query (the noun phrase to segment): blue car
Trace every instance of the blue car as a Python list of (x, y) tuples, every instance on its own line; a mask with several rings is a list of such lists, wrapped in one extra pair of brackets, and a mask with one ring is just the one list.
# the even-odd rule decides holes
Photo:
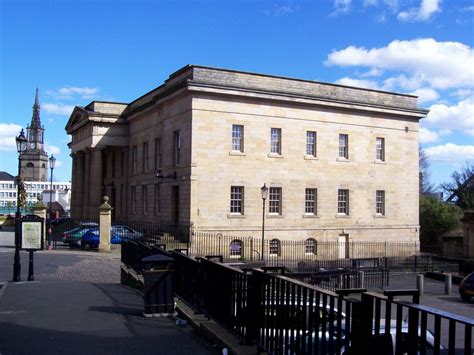
[[(136, 239), (144, 235), (138, 231), (137, 231), (132, 228), (125, 225), (113, 225), (111, 228), (111, 237), (110, 244), (121, 244), (123, 240)], [(100, 242), (99, 231), (99, 227), (93, 227), (88, 230), (81, 238), (81, 244), (84, 249), (87, 250), (98, 248)]]

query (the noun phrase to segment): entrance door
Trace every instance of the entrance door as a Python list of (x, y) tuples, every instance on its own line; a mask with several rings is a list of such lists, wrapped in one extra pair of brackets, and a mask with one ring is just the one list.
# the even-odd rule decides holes
[(340, 259), (349, 258), (349, 235), (347, 234), (340, 234), (338, 238), (339, 246), (339, 257)]
[(173, 186), (172, 189), (172, 219), (175, 224), (179, 224), (179, 220), (180, 200), (180, 195), (179, 186)]

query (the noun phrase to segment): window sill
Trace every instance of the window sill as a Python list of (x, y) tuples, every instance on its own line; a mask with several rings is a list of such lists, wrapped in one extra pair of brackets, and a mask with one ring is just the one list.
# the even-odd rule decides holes
[(301, 217), (304, 218), (319, 218), (319, 216), (315, 214), (305, 214)]
[(245, 152), (237, 151), (229, 151), (229, 155), (232, 156), (246, 156), (246, 153)]
[(268, 214), (267, 213), (266, 218), (283, 218), (283, 215), (279, 214)]
[(268, 157), (271, 158), (283, 158), (283, 155), (276, 153), (268, 153)]
[(231, 213), (229, 214), (227, 214), (227, 218), (246, 218), (246, 216), (242, 214), (240, 214), (234, 213), (236, 214)]
[(304, 160), (318, 160), (320, 159), (316, 156), (310, 155), (305, 155), (304, 158)]
[(336, 161), (341, 162), (351, 162), (351, 160), (346, 158), (338, 157), (336, 160)]
[(339, 213), (334, 217), (339, 218), (350, 218), (350, 215), (346, 214)]
[(372, 163), (376, 164), (380, 164), (385, 165), (387, 164), (386, 161), (378, 160), (377, 159)]
[(374, 218), (385, 218), (387, 217), (383, 214), (376, 214), (375, 213)]

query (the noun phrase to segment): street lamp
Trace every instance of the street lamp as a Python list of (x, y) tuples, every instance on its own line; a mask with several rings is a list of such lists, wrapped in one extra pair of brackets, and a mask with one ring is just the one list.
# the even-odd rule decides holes
[(262, 217), (262, 233), (261, 252), (261, 261), (265, 260), (264, 259), (264, 236), (265, 216), (265, 202), (267, 198), (268, 194), (268, 188), (265, 183), (264, 184), (261, 188), (261, 196), (263, 204)]
[(49, 165), (51, 170), (50, 183), (50, 187), (49, 210), (49, 219), (48, 240), (48, 249), (51, 249), (52, 229), (52, 188), (53, 176), (53, 172), (55, 165), (56, 159), (53, 154), (49, 159)]
[(20, 193), (21, 171), (21, 154), (25, 151), (27, 144), (27, 140), (24, 134), (24, 130), (22, 129), (19, 136), (16, 139), (16, 143), (18, 155), (18, 166), (17, 189), (17, 209), (15, 217), (15, 249), (13, 271), (13, 282), (17, 282), (21, 281), (21, 274), (20, 251), (20, 232), (19, 228), (21, 215), (20, 206)]

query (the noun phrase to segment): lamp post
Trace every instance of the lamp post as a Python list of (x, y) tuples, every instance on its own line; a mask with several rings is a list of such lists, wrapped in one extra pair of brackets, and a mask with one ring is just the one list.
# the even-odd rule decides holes
[(52, 188), (53, 176), (53, 172), (55, 165), (56, 158), (55, 158), (53, 154), (49, 159), (49, 163), (51, 171), (50, 182), (50, 188), (49, 209), (49, 219), (48, 240), (48, 249), (51, 249), (52, 229)]
[(261, 252), (261, 261), (265, 260), (264, 259), (264, 238), (265, 218), (265, 202), (267, 198), (268, 194), (268, 188), (265, 183), (264, 184), (261, 188), (261, 195), (263, 207), (262, 212), (262, 233)]
[(19, 228), (21, 215), (20, 204), (20, 196), (21, 162), (21, 156), (22, 152), (26, 149), (27, 144), (27, 140), (22, 129), (19, 136), (16, 139), (16, 143), (18, 155), (18, 166), (17, 189), (17, 207), (15, 219), (15, 251), (14, 255), (13, 276), (13, 282), (17, 282), (21, 281), (21, 274), (20, 251), (20, 241)]

